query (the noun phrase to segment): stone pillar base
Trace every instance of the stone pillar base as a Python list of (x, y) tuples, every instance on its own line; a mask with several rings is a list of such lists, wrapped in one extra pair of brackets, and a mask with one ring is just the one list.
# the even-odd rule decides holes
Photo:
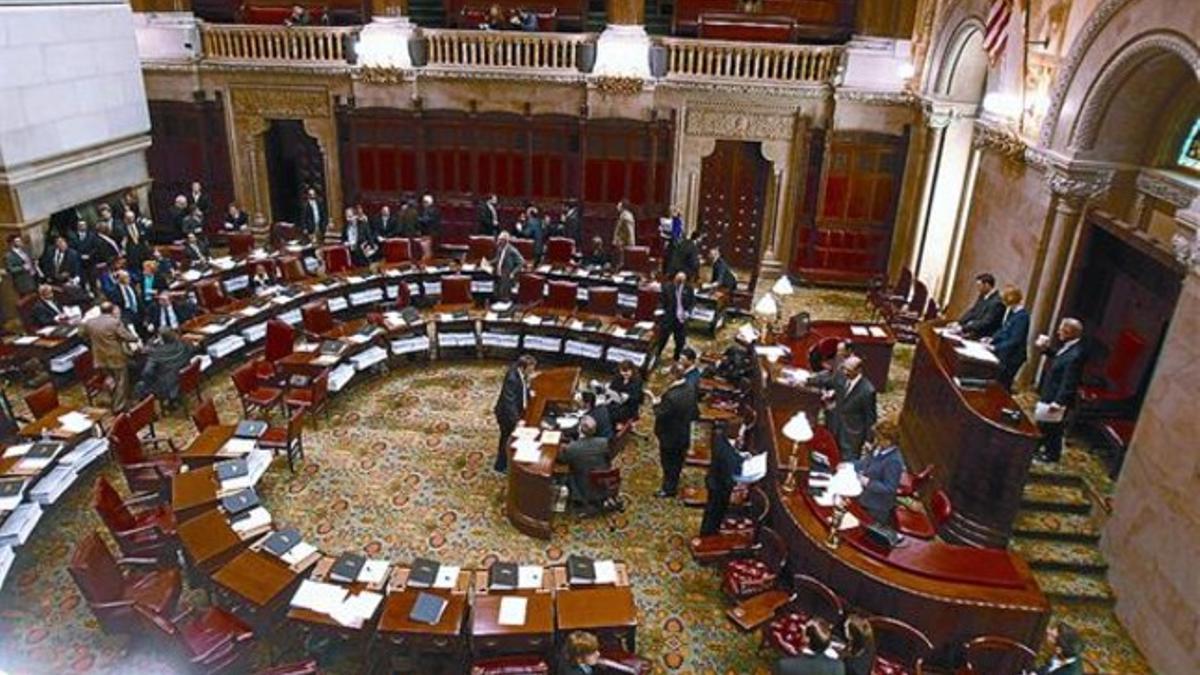
[(363, 27), (356, 48), (358, 63), (365, 67), (400, 69), (412, 68), (412, 62), (409, 50), (409, 42), (414, 36), (416, 27), (406, 16), (375, 16), (370, 24)]
[(651, 44), (649, 36), (643, 25), (619, 25), (609, 24), (597, 39), (595, 64), (592, 75), (599, 77), (635, 77), (645, 79), (650, 78), (649, 56)]

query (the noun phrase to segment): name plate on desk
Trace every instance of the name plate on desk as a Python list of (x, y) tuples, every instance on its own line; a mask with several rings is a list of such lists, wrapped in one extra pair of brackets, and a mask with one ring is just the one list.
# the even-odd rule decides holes
[(637, 305), (637, 299), (635, 294), (618, 293), (618, 305), (622, 307), (635, 308)]
[(445, 333), (439, 332), (437, 336), (438, 340), (438, 345), (442, 347), (474, 347), (476, 344), (476, 337), (474, 333)]
[(605, 361), (617, 363), (625, 361), (633, 362), (636, 366), (641, 367), (645, 364), (646, 358), (646, 354), (633, 351), (617, 347), (609, 347)]
[(557, 352), (561, 351), (562, 345), (562, 340), (558, 338), (552, 338), (541, 336), (533, 336), (532, 335), (524, 337), (524, 345), (526, 349), (549, 352)]
[(489, 294), (494, 292), (494, 281), (490, 280), (474, 280), (470, 282), (470, 292), (474, 294)]
[(384, 294), (382, 289), (377, 288), (349, 294), (349, 300), (351, 305), (356, 306), (364, 305), (378, 302), (384, 299)]
[(712, 322), (716, 315), (715, 308), (695, 306), (691, 312), (689, 318), (693, 320), (704, 322)]
[(292, 326), (299, 325), (302, 321), (302, 314), (300, 308), (296, 308), (287, 312), (281, 313), (278, 317), (280, 320)]
[(440, 296), (442, 293), (442, 285), (441, 281), (427, 281), (422, 284), (424, 294), (427, 295)]
[(420, 336), (397, 340), (392, 341), (390, 345), (392, 353), (397, 355), (428, 351), (430, 346), (430, 341), (428, 337), (424, 336)]
[(265, 322), (250, 326), (242, 331), (242, 336), (250, 343), (256, 343), (264, 338), (267, 330), (266, 323)]
[(519, 334), (503, 333), (488, 331), (481, 332), (481, 342), (484, 346), (509, 349), (518, 349), (521, 337)]
[(605, 346), (573, 340), (567, 340), (565, 344), (564, 350), (566, 354), (596, 360), (601, 360)]
[(343, 311), (349, 307), (349, 304), (347, 300), (344, 296), (336, 296), (328, 299), (328, 304), (330, 311), (335, 313)]
[(234, 293), (248, 288), (250, 284), (250, 277), (247, 275), (239, 275), (228, 279), (223, 282), (224, 290), (228, 293)]

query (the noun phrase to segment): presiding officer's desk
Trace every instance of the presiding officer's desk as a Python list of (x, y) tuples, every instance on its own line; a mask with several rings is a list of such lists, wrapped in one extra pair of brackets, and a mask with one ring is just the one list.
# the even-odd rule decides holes
[[(982, 634), (1010, 637), (1027, 645), (1039, 646), (1049, 617), (1049, 606), (1024, 560), (1004, 549), (982, 548), (952, 544), (939, 539), (924, 540), (908, 536), (890, 552), (867, 541), (862, 527), (844, 531), (838, 548), (827, 547), (829, 509), (818, 506), (805, 489), (806, 479), (799, 475), (795, 492), (785, 492), (782, 487), (794, 444), (782, 434), (782, 428), (801, 407), (798, 400), (781, 396), (782, 388), (768, 388), (760, 381), (755, 403), (759, 411), (758, 441), (768, 452), (769, 473), (764, 485), (770, 493), (772, 523), (788, 544), (790, 569), (815, 577), (837, 591), (848, 603), (870, 613), (902, 618), (926, 634), (935, 647), (934, 662), (948, 664), (963, 642)], [(805, 467), (808, 455), (802, 444), (797, 464)]]
[[(549, 539), (551, 535), (554, 507), (558, 492), (554, 483), (555, 463), (561, 444), (544, 444), (539, 447), (540, 459), (530, 464), (513, 460), (514, 450), (511, 442), (509, 447), (508, 480), (506, 503), (509, 519), (519, 531), (534, 537)], [(581, 372), (579, 367), (560, 367), (539, 372), (530, 382), (530, 398), (521, 421), (523, 426), (537, 428), (545, 418), (549, 405), (572, 403)]]
[[(933, 485), (946, 491), (953, 506), (953, 516), (942, 529), (942, 535), (952, 541), (978, 546), (1004, 548), (1009, 540), (1030, 465), (1039, 440), (1039, 431), (1005, 389), (994, 381), (979, 389), (965, 389), (955, 381), (958, 364), (953, 362), (952, 350), (943, 348), (943, 340), (929, 323), (918, 328), (918, 341), (900, 422), (902, 443), (909, 470), (915, 472), (934, 464)], [(1006, 418), (1005, 410), (1016, 411), (1015, 419)]]
[(787, 337), (784, 341), (791, 353), (792, 365), (806, 369), (810, 368), (810, 351), (825, 339), (851, 342), (854, 353), (862, 358), (865, 375), (878, 392), (886, 391), (893, 350), (896, 340), (894, 333), (885, 324), (828, 320), (814, 320), (809, 323), (809, 330), (802, 338)]

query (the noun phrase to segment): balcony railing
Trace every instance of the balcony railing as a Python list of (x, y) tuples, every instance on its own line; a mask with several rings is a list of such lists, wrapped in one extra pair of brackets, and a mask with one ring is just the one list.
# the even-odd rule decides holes
[(424, 34), (428, 42), (428, 66), (442, 68), (455, 68), (577, 72), (577, 56), (579, 45), (593, 38), (589, 35), (556, 33), (511, 33), (465, 30), (425, 30)]
[(204, 58), (209, 61), (231, 63), (256, 63), (286, 65), (347, 65), (347, 46), (359, 30), (355, 27), (298, 27), (251, 25), (201, 24), (202, 41)]
[(840, 47), (758, 43), (748, 43), (706, 40), (668, 38), (661, 41), (667, 50), (667, 79), (672, 80), (732, 80), (770, 84), (816, 84), (831, 83), (838, 71), (843, 51)]

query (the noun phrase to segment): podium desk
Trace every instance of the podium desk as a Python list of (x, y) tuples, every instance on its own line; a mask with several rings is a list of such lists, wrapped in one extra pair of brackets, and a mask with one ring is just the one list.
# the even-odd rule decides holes
[[(471, 620), (471, 651), (475, 657), (506, 654), (529, 653), (548, 654), (553, 647), (555, 625), (553, 596), (547, 592), (515, 596), (500, 594), (478, 594), (474, 596)], [(501, 603), (507, 597), (522, 597), (527, 601), (525, 623), (519, 626), (503, 625), (498, 622)]]
[(246, 548), (255, 537), (243, 537), (232, 529), (225, 514), (219, 508), (210, 508), (199, 515), (180, 523), (177, 528), (177, 533), (186, 561), (197, 571), (205, 575), (210, 575)]
[[(952, 350), (944, 349), (941, 338), (929, 323), (918, 327), (918, 340), (904, 405), (900, 415), (901, 441), (908, 469), (914, 473), (934, 464), (933, 489), (924, 490), (926, 497), (939, 487), (947, 492), (953, 505), (953, 515), (940, 534), (948, 540), (975, 546), (1002, 548), (1008, 543), (1032, 459), (1040, 438), (1038, 430), (1004, 388), (993, 380), (981, 389), (962, 388), (955, 380), (957, 364), (947, 361)], [(1016, 419), (1008, 419), (1005, 410), (1017, 411)]]
[(319, 560), (320, 552), (315, 553), (291, 567), (269, 552), (252, 547), (242, 552), (212, 575), (212, 579), (215, 589), (226, 601), (236, 615), (252, 624), (256, 630), (270, 630), (283, 614), (303, 574)]
[[(519, 531), (533, 537), (549, 539), (551, 535), (554, 507), (558, 492), (554, 483), (555, 463), (560, 445), (541, 445), (539, 461), (526, 463), (513, 461), (514, 450), (510, 442), (506, 509), (510, 520)], [(538, 427), (551, 405), (572, 402), (581, 371), (580, 367), (560, 367), (541, 371), (530, 382), (531, 395), (522, 419), (526, 427)]]
[(219, 500), (218, 491), (219, 484), (213, 463), (207, 466), (178, 474), (171, 478), (171, 504), (178, 520), (188, 519), (217, 504)]

